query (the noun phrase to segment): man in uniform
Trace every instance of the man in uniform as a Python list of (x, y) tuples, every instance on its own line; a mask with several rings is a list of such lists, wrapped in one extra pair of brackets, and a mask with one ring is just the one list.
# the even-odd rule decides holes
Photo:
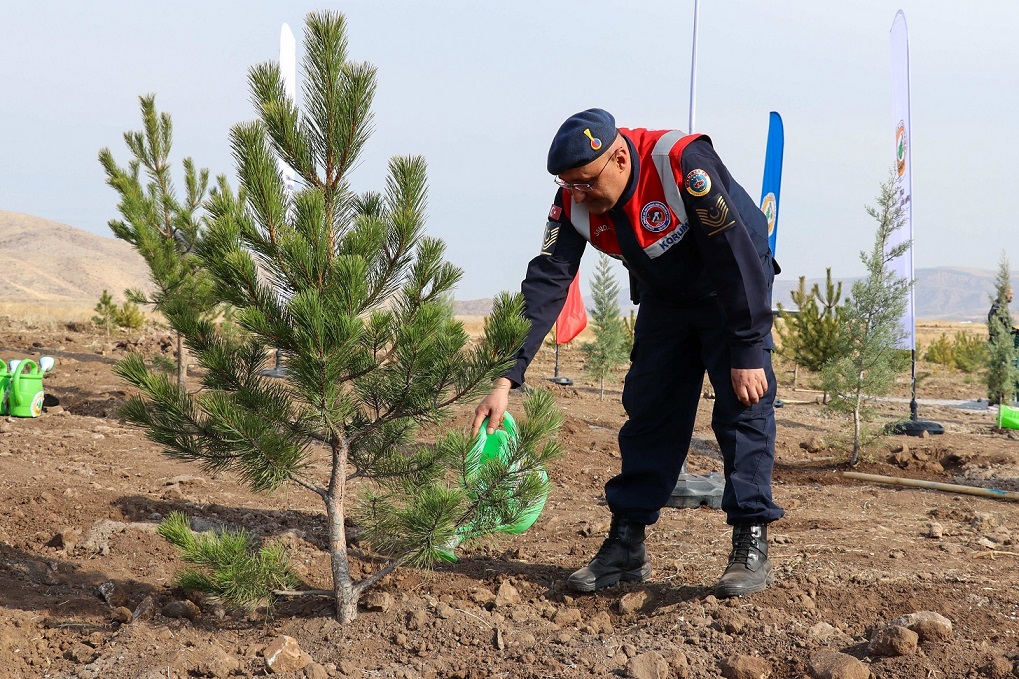
[(644, 547), (646, 526), (655, 523), (674, 489), (688, 450), (706, 371), (716, 393), (711, 424), (722, 453), (726, 481), (721, 505), (733, 530), (729, 563), (715, 590), (720, 597), (738, 596), (764, 590), (773, 580), (768, 554), (767, 525), (784, 514), (772, 499), (771, 480), (774, 459), (776, 382), (771, 365), (771, 287), (777, 268), (768, 249), (766, 217), (723, 165), (706, 136), (666, 130), (618, 129), (611, 113), (591, 108), (568, 118), (556, 133), (549, 151), (547, 168), (559, 187), (551, 208), (540, 254), (529, 263), (522, 291), (531, 328), (510, 370), (475, 410), (474, 430), (489, 416), (489, 430), (499, 426), (507, 406), (509, 390), (523, 382), (525, 370), (559, 314), (587, 244), (622, 261), (630, 273), (631, 295), (639, 306), (632, 354), (622, 399), (628, 418), (618, 434), (622, 471), (606, 483), (605, 494), (612, 516), (609, 534), (591, 563), (569, 576), (568, 587), (587, 593), (622, 581), (644, 581), (652, 572)]

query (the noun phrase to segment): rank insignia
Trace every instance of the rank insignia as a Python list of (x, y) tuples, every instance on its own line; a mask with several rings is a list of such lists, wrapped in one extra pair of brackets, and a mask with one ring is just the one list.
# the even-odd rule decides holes
[(729, 208), (724, 199), (723, 195), (719, 194), (713, 207), (707, 208), (697, 208), (695, 211), (699, 220), (704, 228), (708, 231), (707, 236), (713, 236), (725, 231), (735, 224), (735, 220), (730, 218), (730, 213)]
[(687, 174), (685, 182), (688, 193), (696, 197), (704, 196), (711, 190), (711, 182), (709, 177), (705, 171), (700, 169), (694, 169)]
[(547, 222), (541, 249), (541, 255), (550, 256), (553, 252), (560, 228), (560, 224), (553, 222)]

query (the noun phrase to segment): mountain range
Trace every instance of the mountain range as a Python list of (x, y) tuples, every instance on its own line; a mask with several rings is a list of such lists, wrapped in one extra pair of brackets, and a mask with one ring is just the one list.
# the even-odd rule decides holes
[[(149, 275), (145, 263), (130, 245), (118, 239), (98, 235), (77, 228), (21, 213), (0, 211), (0, 248), (4, 263), (0, 268), (0, 300), (38, 302), (42, 304), (96, 302), (105, 289), (119, 300), (125, 288), (149, 288)], [(996, 271), (946, 266), (915, 270), (915, 309), (917, 319), (985, 322), (995, 284)], [(456, 311), (459, 315), (482, 316), (490, 312), (492, 299), (457, 300)], [(798, 288), (798, 280), (782, 278), (776, 281), (774, 299), (786, 306), (793, 307), (789, 292)], [(631, 306), (625, 289), (619, 301), (625, 312)], [(843, 299), (848, 295), (853, 279), (843, 279)], [(808, 289), (816, 283), (823, 289), (824, 279), (807, 279)], [(1019, 285), (1018, 276), (1013, 278), (1013, 287)]]

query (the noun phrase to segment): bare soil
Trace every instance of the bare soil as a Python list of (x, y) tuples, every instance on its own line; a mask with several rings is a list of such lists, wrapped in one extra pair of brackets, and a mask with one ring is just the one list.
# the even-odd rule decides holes
[[(231, 475), (209, 477), (197, 467), (167, 459), (141, 433), (118, 420), (118, 409), (131, 392), (110, 370), (128, 350), (172, 358), (173, 344), (165, 331), (150, 329), (111, 338), (74, 325), (34, 326), (0, 318), (0, 358), (57, 357), (45, 389), (61, 403), (36, 419), (0, 418), (0, 677), (219, 677), (268, 675), (267, 646), (289, 635), (303, 652), (284, 676), (397, 677), (996, 677), (1019, 676), (1019, 503), (962, 494), (847, 480), (845, 422), (823, 410), (816, 392), (792, 389), (792, 373), (781, 366), (774, 496), (788, 514), (770, 528), (776, 585), (757, 596), (717, 601), (711, 590), (726, 564), (730, 532), (719, 510), (667, 509), (647, 537), (654, 573), (647, 584), (626, 584), (581, 597), (564, 589), (564, 579), (597, 551), (609, 523), (602, 486), (619, 468), (615, 437), (623, 418), (619, 383), (609, 384), (603, 399), (582, 373), (578, 350), (562, 350), (559, 371), (577, 381), (571, 388), (544, 382), (553, 372), (551, 351), (544, 349), (528, 374), (532, 383), (556, 390), (567, 420), (561, 437), (568, 454), (550, 470), (554, 488), (543, 515), (529, 532), (464, 548), (459, 561), (432, 572), (398, 569), (364, 599), (356, 621), (344, 627), (335, 622), (329, 600), (308, 598), (283, 602), (272, 614), (232, 612), (177, 590), (172, 577), (182, 564), (154, 526), (172, 510), (186, 510), (198, 525), (245, 527), (260, 537), (284, 539), (308, 588), (331, 587), (319, 501), (298, 487), (269, 497), (251, 493)], [(886, 437), (873, 442), (854, 471), (1019, 491), (1019, 433), (994, 427), (994, 410), (921, 405), (921, 416), (944, 425), (946, 434), (928, 438)], [(979, 399), (984, 393), (980, 379), (921, 364), (920, 398)], [(720, 472), (721, 464), (709, 426), (711, 399), (703, 398), (688, 466), (692, 473)], [(929, 610), (951, 621), (951, 633), (912, 635), (887, 626), (898, 617)], [(878, 403), (878, 423), (907, 418), (906, 403)], [(464, 404), (450, 424), (465, 427), (474, 404)], [(872, 640), (890, 637), (901, 641), (893, 650)], [(896, 395), (909, 396), (909, 384), (902, 382)]]

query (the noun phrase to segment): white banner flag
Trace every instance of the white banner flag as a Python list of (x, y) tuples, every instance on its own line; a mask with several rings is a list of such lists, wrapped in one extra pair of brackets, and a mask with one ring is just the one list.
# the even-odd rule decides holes
[[(902, 226), (892, 234), (889, 246), (893, 247), (903, 242), (911, 240), (913, 236), (912, 217), (911, 144), (910, 127), (910, 95), (908, 41), (907, 28), (904, 13), (899, 9), (891, 26), (891, 43), (893, 98), (893, 118), (896, 153), (895, 169), (899, 196), (904, 218)], [(912, 284), (909, 290), (907, 308), (902, 323), (905, 336), (899, 348), (915, 349), (915, 297)], [(914, 278), (913, 247), (891, 262), (890, 267), (897, 275), (911, 282)]]
[[(280, 41), (280, 69), (286, 95), (296, 104), (296, 45), (295, 38), (288, 24), (284, 23), (281, 28)], [(292, 195), (296, 184), (296, 177), (293, 169), (278, 156), (276, 157), (277, 165), (288, 193)]]

